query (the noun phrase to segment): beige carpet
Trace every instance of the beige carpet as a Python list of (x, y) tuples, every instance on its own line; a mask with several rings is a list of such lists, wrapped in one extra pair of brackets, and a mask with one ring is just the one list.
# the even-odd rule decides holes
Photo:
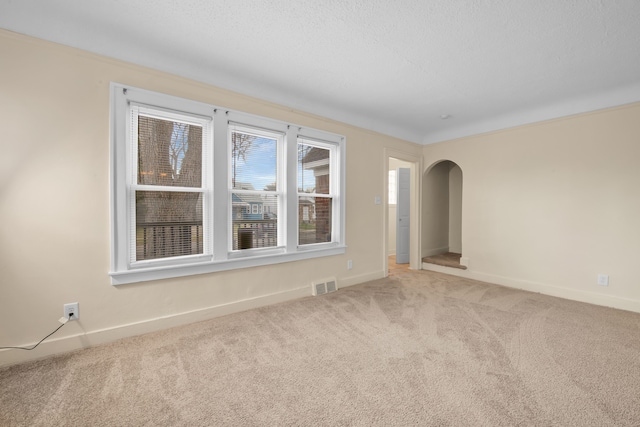
[(466, 270), (468, 268), (460, 264), (461, 253), (447, 252), (446, 253), (425, 257), (421, 258), (423, 263), (429, 263), (444, 266)]
[(318, 297), (307, 298), (130, 339), (50, 359), (0, 369), (0, 426), (383, 426), (640, 426), (640, 315), (520, 291), (421, 270), (363, 284)]

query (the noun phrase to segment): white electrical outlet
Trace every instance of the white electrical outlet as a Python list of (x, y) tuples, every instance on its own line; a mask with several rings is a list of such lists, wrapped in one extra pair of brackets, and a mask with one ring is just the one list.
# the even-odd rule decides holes
[(70, 303), (64, 304), (64, 317), (69, 320), (78, 320), (79, 318), (79, 303), (75, 302), (76, 303)]
[(605, 274), (598, 274), (597, 279), (597, 281), (598, 285), (603, 286), (608, 286), (609, 284), (609, 276)]
[(347, 269), (350, 270), (353, 268), (353, 262), (352, 260), (348, 260), (347, 263)]

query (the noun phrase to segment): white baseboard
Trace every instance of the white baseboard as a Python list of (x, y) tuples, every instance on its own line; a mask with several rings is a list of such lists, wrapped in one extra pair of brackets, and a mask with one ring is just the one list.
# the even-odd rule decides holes
[(355, 285), (369, 281), (378, 279), (386, 277), (385, 271), (381, 270), (373, 273), (364, 274), (356, 276), (352, 276), (344, 279), (339, 280), (339, 287), (342, 288)]
[(480, 272), (447, 267), (431, 264), (423, 263), (421, 267), (425, 270), (434, 271), (461, 277), (482, 281), (507, 287), (519, 289), (586, 303), (640, 313), (640, 301), (602, 294), (594, 292), (573, 289), (496, 275)]
[(54, 355), (87, 348), (125, 338), (170, 328), (261, 307), (312, 295), (309, 285), (295, 289), (243, 300), (231, 303), (146, 320), (78, 334), (57, 339), (51, 338), (45, 341), (32, 351), (27, 352), (15, 349), (0, 350), (0, 367), (41, 359)]

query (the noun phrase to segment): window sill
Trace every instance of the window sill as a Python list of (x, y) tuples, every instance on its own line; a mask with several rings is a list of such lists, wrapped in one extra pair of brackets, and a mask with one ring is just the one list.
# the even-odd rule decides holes
[(121, 285), (125, 284), (202, 274), (268, 265), (343, 254), (346, 252), (346, 246), (341, 246), (338, 245), (327, 248), (301, 251), (292, 253), (255, 256), (248, 258), (238, 258), (219, 261), (209, 261), (179, 265), (146, 267), (144, 268), (138, 268), (120, 272), (110, 272), (111, 280), (111, 285)]

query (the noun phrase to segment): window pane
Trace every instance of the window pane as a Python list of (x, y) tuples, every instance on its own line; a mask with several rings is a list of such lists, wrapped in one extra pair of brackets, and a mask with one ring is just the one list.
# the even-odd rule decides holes
[(184, 192), (156, 192), (136, 191), (136, 261), (186, 255), (203, 254), (203, 231), (202, 198), (201, 193)]
[(299, 228), (299, 245), (329, 242), (331, 241), (332, 219), (332, 198), (300, 196), (298, 202)]
[(275, 139), (247, 134), (242, 132), (234, 131), (231, 136), (232, 174), (232, 189), (260, 190), (276, 191), (277, 161), (277, 142)]
[(298, 165), (297, 169), (298, 177), (298, 191), (306, 193), (329, 194), (330, 184), (329, 178), (330, 174), (330, 150), (300, 143), (298, 145)]
[(389, 170), (388, 177), (389, 188), (388, 189), (388, 204), (393, 205), (397, 204), (396, 187), (397, 186), (396, 181), (396, 170)]
[(201, 162), (202, 150), (202, 130), (200, 126), (148, 117), (142, 115), (138, 117), (138, 184), (191, 187), (200, 187), (202, 174)]
[(232, 250), (272, 247), (277, 246), (277, 228), (278, 204), (277, 195), (259, 194), (232, 193), (232, 210), (233, 239)]

